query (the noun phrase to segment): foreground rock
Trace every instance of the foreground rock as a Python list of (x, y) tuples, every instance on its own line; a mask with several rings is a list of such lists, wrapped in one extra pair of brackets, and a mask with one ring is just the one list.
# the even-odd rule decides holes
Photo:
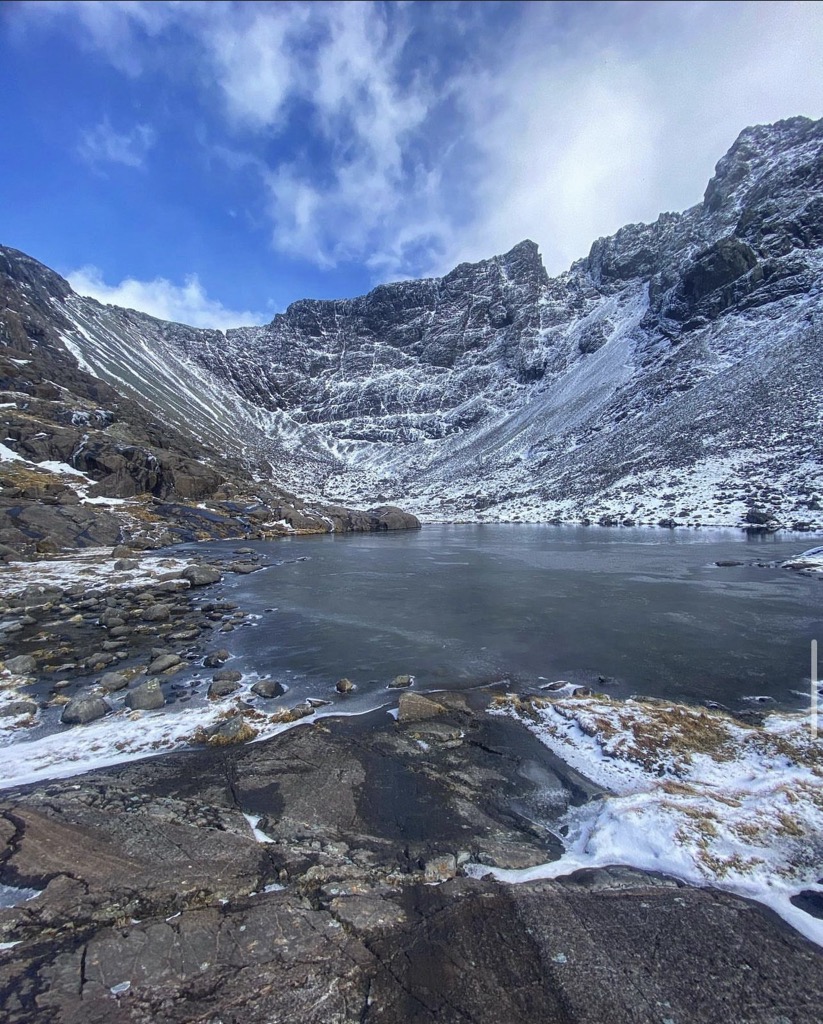
[(0, 882), (45, 889), (37, 899), (0, 911), (0, 943), (18, 943), (0, 951), (0, 1001), (7, 1024), (126, 1024), (299, 1021), (314, 1024), (425, 1022), (620, 1024), (737, 1020), (752, 1024), (816, 1024), (823, 1001), (823, 955), (762, 908), (732, 896), (625, 869), (580, 872), (568, 879), (515, 885), (461, 876), (466, 862), (521, 868), (550, 859), (559, 846), (550, 829), (537, 824), (595, 793), (587, 781), (563, 765), (517, 723), (472, 712), (457, 695), (439, 695), (435, 717), (396, 725), (383, 712), (303, 726), (265, 743), (235, 745), (245, 723), (240, 715), (226, 719), (216, 746), (8, 793), (0, 808)]

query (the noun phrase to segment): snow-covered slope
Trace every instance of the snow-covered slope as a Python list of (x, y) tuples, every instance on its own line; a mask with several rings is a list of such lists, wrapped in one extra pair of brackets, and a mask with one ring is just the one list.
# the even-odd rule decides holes
[(785, 521), (823, 525), (823, 352), (823, 122), (795, 118), (745, 130), (718, 166), (701, 203), (682, 214), (665, 213), (652, 225), (631, 225), (593, 245), (589, 255), (556, 279), (548, 279), (533, 241), (475, 265), (463, 264), (443, 278), (384, 285), (355, 300), (296, 302), (268, 325), (219, 333), (170, 324), (61, 291), (52, 298), (64, 342), (84, 366), (119, 390), (131, 394), (180, 428), (271, 475), (276, 483), (328, 500), (397, 502), (429, 519), (602, 518), (734, 523), (755, 506)]

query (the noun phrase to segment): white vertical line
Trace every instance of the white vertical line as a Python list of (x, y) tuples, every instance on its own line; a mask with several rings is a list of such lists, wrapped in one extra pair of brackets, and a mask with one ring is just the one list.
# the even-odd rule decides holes
[(818, 683), (817, 672), (818, 668), (817, 653), (817, 640), (811, 640), (811, 700), (810, 721), (811, 737), (814, 741), (817, 737), (818, 699), (817, 685)]

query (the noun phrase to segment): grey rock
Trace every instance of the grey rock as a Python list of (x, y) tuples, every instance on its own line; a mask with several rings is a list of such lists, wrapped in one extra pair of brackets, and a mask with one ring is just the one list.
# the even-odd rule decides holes
[(239, 670), (227, 669), (222, 669), (214, 673), (213, 677), (213, 681), (218, 682), (230, 681), (231, 682), (239, 682), (242, 678), (242, 674)]
[(214, 668), (219, 666), (231, 658), (228, 650), (224, 649), (220, 649), (207, 653), (203, 660), (203, 664), (205, 667)]
[(128, 672), (108, 672), (103, 675), (100, 680), (100, 685), (106, 690), (111, 692), (122, 690), (128, 685), (130, 677)]
[(131, 689), (126, 695), (125, 702), (127, 707), (133, 710), (155, 710), (161, 708), (165, 705), (165, 698), (158, 680), (149, 680)]
[(416, 678), (412, 675), (397, 675), (388, 685), (389, 688), (405, 688), (411, 686)]
[(230, 695), (238, 690), (240, 686), (239, 680), (234, 678), (220, 679), (213, 679), (208, 688), (208, 696), (211, 698), (218, 698)]
[(36, 672), (37, 666), (37, 662), (32, 656), (26, 655), (20, 655), (9, 659), (5, 663), (6, 669), (13, 673), (21, 675), (31, 675)]
[(344, 694), (353, 692), (356, 688), (354, 683), (349, 679), (344, 677), (344, 678), (339, 679), (335, 685), (335, 688), (339, 693)]
[(97, 696), (79, 695), (71, 699), (65, 706), (61, 715), (61, 722), (68, 725), (85, 724), (103, 717), (111, 711), (111, 706), (102, 698)]
[(171, 606), (167, 604), (159, 603), (152, 605), (144, 610), (142, 614), (142, 619), (147, 622), (165, 622), (169, 620), (171, 616)]
[(163, 673), (182, 665), (183, 659), (179, 656), (175, 654), (165, 654), (154, 659), (147, 668), (147, 672), (152, 675)]
[(192, 587), (196, 587), (203, 586), (219, 582), (222, 577), (222, 573), (217, 569), (211, 566), (203, 565), (195, 565), (185, 568), (181, 574), (182, 578), (188, 580)]
[(16, 700), (4, 705), (0, 705), (0, 717), (14, 717), (24, 715), (35, 715), (38, 709), (38, 705), (33, 701), (25, 700)]
[(251, 692), (261, 697), (269, 699), (278, 697), (283, 695), (286, 691), (285, 687), (280, 683), (274, 680), (268, 679), (264, 679), (258, 681), (252, 685)]

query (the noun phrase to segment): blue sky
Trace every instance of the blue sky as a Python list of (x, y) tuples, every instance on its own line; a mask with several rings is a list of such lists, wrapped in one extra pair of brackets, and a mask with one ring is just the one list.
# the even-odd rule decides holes
[(0, 148), (0, 242), (22, 249), (65, 275), (85, 294), (198, 325), (224, 326), (268, 319), (296, 298), (358, 295), (384, 280), (444, 273), (459, 262), (490, 257), (529, 237), (539, 243), (549, 273), (560, 273), (601, 234), (698, 202), (715, 163), (744, 126), (798, 114), (823, 116), (823, 6), (815, 3), (357, 3), (151, 3), (105, 2), (4, 3), (0, 7)]

